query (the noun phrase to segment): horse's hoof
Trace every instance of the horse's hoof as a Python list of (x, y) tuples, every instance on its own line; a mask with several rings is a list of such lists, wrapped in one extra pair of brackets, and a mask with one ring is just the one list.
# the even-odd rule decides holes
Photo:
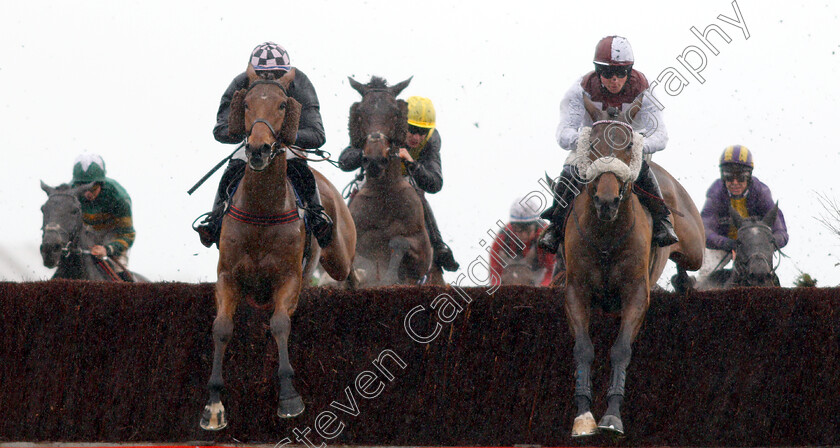
[(221, 402), (214, 403), (208, 403), (203, 410), (200, 422), (201, 428), (205, 430), (216, 431), (223, 429), (227, 426), (227, 421), (224, 408)]
[(620, 418), (616, 416), (612, 415), (604, 415), (598, 425), (598, 428), (601, 432), (611, 434), (615, 436), (624, 436), (623, 424)]
[(575, 418), (571, 436), (574, 438), (591, 436), (598, 433), (598, 429), (594, 417), (591, 412), (587, 412), (580, 415)]
[(299, 395), (292, 398), (285, 399), (281, 399), (277, 413), (280, 418), (292, 418), (302, 414), (305, 408), (302, 398)]

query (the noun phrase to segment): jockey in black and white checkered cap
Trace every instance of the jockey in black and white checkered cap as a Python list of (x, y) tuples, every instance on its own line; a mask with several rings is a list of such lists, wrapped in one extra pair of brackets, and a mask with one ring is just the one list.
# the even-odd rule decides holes
[[(293, 151), (287, 151), (287, 176), (301, 197), (307, 212), (307, 220), (320, 245), (324, 248), (331, 240), (332, 221), (324, 211), (317, 191), (314, 177), (305, 160), (297, 157)], [(318, 99), (312, 83), (300, 68), (295, 67), (296, 74), (294, 79), (288, 88), (288, 95), (301, 103), (301, 113), (297, 137), (294, 145), (306, 149), (318, 149), (325, 143), (325, 136)], [(215, 199), (213, 209), (195, 229), (199, 234), (202, 242), (207, 248), (218, 241), (221, 224), (226, 202), (232, 194), (232, 189), (243, 177), (246, 163), (245, 148), (241, 147), (232, 157), (222, 177)], [(292, 68), (288, 52), (281, 46), (273, 42), (266, 42), (254, 47), (248, 62), (263, 79), (278, 79)], [(238, 144), (244, 141), (246, 134), (231, 133), (228, 126), (231, 100), (236, 91), (248, 87), (249, 81), (245, 71), (234, 78), (222, 96), (217, 114), (217, 120), (213, 132), (215, 139), (221, 143)]]

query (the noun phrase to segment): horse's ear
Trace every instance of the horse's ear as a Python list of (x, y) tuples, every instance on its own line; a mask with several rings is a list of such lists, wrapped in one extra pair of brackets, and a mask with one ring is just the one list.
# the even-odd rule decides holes
[(245, 129), (244, 106), (244, 100), (247, 89), (241, 89), (234, 92), (230, 105), (230, 109), (228, 119), (228, 131), (229, 135), (234, 136), (244, 135), (246, 131)]
[(280, 133), (282, 143), (286, 145), (293, 145), (296, 140), (301, 113), (301, 104), (292, 97), (289, 97), (286, 102), (286, 107), (284, 121)]
[(362, 131), (361, 115), (359, 111), (360, 102), (352, 103), (350, 110), (348, 128), (351, 146), (355, 148), (362, 148), (364, 143), (364, 135)]
[(590, 99), (586, 93), (583, 93), (583, 98), (584, 106), (586, 110), (593, 122), (598, 121), (599, 118), (602, 112)]
[(40, 182), (41, 188), (44, 191), (48, 194), (48, 196), (53, 194), (55, 190), (55, 188), (51, 187), (46, 184), (41, 180)]
[(253, 66), (249, 63), (247, 68), (246, 71), (247, 76), (249, 80), (249, 84), (259, 79), (259, 76)]
[(292, 68), (285, 74), (279, 79), (277, 81), (284, 89), (288, 89), (291, 84), (294, 80), (296, 75), (296, 69)]
[(740, 228), (743, 225), (744, 219), (736, 209), (730, 205), (729, 210), (729, 214), (732, 221), (736, 228)]
[(399, 95), (409, 84), (413, 78), (413, 76), (411, 76), (411, 77), (402, 82), (399, 83), (393, 86), (389, 89), (393, 96), (395, 97)]
[(762, 218), (762, 222), (766, 224), (772, 228), (775, 223), (777, 217), (778, 211), (778, 200), (772, 209)]
[(556, 181), (547, 174), (547, 171), (545, 174), (545, 178), (548, 184), (551, 188), (551, 189), (553, 193), (556, 183)]
[(352, 88), (357, 91), (360, 95), (364, 96), (367, 90), (365, 85), (356, 81), (351, 77), (348, 76), (348, 79)]
[(626, 116), (628, 123), (632, 123), (635, 117), (642, 107), (644, 92), (635, 99), (626, 112)]

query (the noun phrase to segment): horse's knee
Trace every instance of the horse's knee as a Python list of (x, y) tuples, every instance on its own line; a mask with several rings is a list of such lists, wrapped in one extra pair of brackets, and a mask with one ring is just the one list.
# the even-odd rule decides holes
[(629, 360), (632, 354), (632, 349), (629, 344), (617, 343), (611, 347), (610, 352), (610, 358), (613, 365), (623, 365), (630, 361)]
[(214, 339), (221, 343), (225, 343), (229, 342), (233, 333), (233, 322), (231, 318), (226, 316), (218, 316), (214, 321), (212, 331)]
[(282, 312), (277, 314), (270, 319), (270, 329), (272, 333), (276, 337), (286, 337), (290, 334), (291, 326), (291, 320), (289, 316), (285, 313)]
[(580, 340), (575, 343), (573, 351), (574, 358), (579, 362), (590, 364), (594, 361), (594, 347), (592, 343), (586, 341)]

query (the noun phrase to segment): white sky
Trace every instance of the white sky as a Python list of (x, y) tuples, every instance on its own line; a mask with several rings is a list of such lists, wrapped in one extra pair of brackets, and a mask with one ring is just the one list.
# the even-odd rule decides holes
[[(463, 269), (485, 251), (478, 245), (497, 220), (506, 220), (511, 200), (534, 189), (544, 172), (557, 176), (566, 154), (554, 141), (560, 98), (573, 82), (590, 69), (595, 44), (603, 35), (625, 35), (633, 45), (637, 68), (653, 81), (667, 67), (676, 67), (690, 82), (678, 96), (668, 96), (660, 86), (654, 93), (663, 104), (670, 142), (654, 159), (681, 181), (701, 209), (708, 187), (717, 176), (717, 158), (726, 145), (745, 144), (756, 154), (756, 176), (769, 185), (786, 216), (790, 238), (779, 272), (783, 285), (790, 286), (801, 269), (818, 279), (820, 287), (840, 284), (840, 240), (814, 219), (822, 213), (815, 191), (837, 199), (838, 145), (830, 139), (840, 88), (834, 80), (840, 68), (840, 39), (837, 2), (737, 1), (750, 36), (716, 18), (720, 15), (736, 18), (731, 1), (694, 2), (638, 1), (565, 2), (405, 1), (396, 0), (263, 2), (195, 1), (32, 1), (4, 3), (0, 26), (0, 139), (5, 161), (0, 167), (0, 208), (4, 216), (0, 238), (0, 280), (40, 279), (52, 275), (39, 261), (41, 206), (46, 199), (38, 180), (54, 185), (70, 180), (73, 159), (84, 151), (102, 154), (110, 177), (120, 182), (132, 197), (137, 238), (131, 254), (131, 268), (157, 281), (214, 281), (218, 251), (203, 248), (189, 223), (210, 208), (221, 170), (191, 197), (185, 191), (234, 147), (215, 142), (211, 133), (220, 96), (232, 78), (245, 69), (251, 48), (270, 39), (288, 48), (292, 62), (308, 75), (318, 91), (327, 137), (326, 149), (336, 158), (347, 142), (348, 107), (360, 96), (347, 84), (347, 75), (366, 83), (373, 74), (394, 83), (415, 76), (401, 96), (424, 95), (434, 100), (443, 141), (444, 190), (429, 197), (443, 232)], [(691, 45), (702, 47), (708, 59), (700, 84), (675, 59)], [(720, 55), (712, 55), (689, 30), (693, 26), (701, 31), (714, 22), (729, 35), (731, 42), (712, 36)], [(315, 164), (341, 190), (353, 176), (326, 164)]]

